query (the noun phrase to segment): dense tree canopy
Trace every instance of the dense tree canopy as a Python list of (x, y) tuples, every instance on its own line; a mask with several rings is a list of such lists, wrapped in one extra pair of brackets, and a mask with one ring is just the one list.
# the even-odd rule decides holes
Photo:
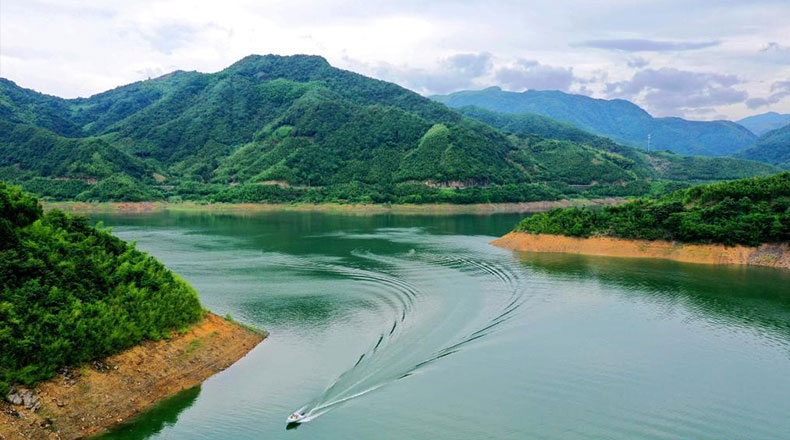
[(521, 232), (555, 234), (580, 237), (603, 236), (651, 240), (661, 239), (684, 242), (756, 245), (769, 242), (790, 242), (790, 171), (769, 177), (748, 179), (697, 186), (672, 193), (657, 199), (639, 199), (623, 205), (596, 210), (581, 208), (558, 209), (526, 218), (519, 223), (516, 230)]
[(44, 214), (37, 199), (19, 189), (0, 182), (0, 348), (0, 395), (4, 395), (9, 386), (19, 383), (28, 384), (50, 377), (58, 368), (109, 355), (136, 344), (145, 339), (158, 339), (201, 318), (202, 310), (196, 293), (188, 284), (157, 261), (107, 232), (88, 225), (85, 219), (71, 216), (56, 210)]
[(755, 146), (740, 153), (737, 156), (752, 160), (757, 160), (774, 164), (781, 168), (790, 169), (790, 124), (786, 126), (773, 130), (767, 132), (758, 138)]
[(532, 113), (570, 123), (580, 128), (627, 145), (645, 149), (649, 133), (652, 147), (672, 151), (679, 154), (691, 154), (709, 156), (727, 156), (754, 144), (756, 136), (745, 127), (729, 121), (691, 121), (675, 117), (655, 118), (634, 103), (622, 99), (604, 100), (576, 94), (570, 94), (559, 91), (547, 91), (529, 90), (522, 92), (503, 91), (496, 86), (477, 91), (462, 91), (432, 98), (453, 108), (474, 106), (498, 112), (519, 114)]
[[(471, 106), (458, 109), (461, 113), (486, 123), (507, 133), (523, 137), (538, 137), (567, 141), (565, 151), (585, 149), (590, 150), (599, 150), (629, 159), (619, 164), (624, 170), (630, 170), (641, 178), (662, 179), (676, 181), (705, 181), (726, 180), (771, 174), (780, 171), (768, 164), (726, 157), (712, 157), (679, 155), (668, 151), (657, 151), (647, 152), (640, 149), (621, 145), (605, 137), (593, 135), (570, 124), (535, 114), (522, 114), (500, 113)], [(544, 157), (544, 163), (551, 169), (559, 173), (570, 172), (580, 175), (589, 172), (589, 162), (584, 166), (566, 163), (562, 153), (553, 157)], [(595, 180), (595, 176), (589, 176), (589, 180)]]
[(546, 194), (567, 197), (643, 195), (663, 185), (654, 183), (666, 179), (688, 181), (743, 177), (774, 172), (771, 166), (735, 160), (710, 159), (704, 164), (677, 156), (650, 156), (547, 117), (493, 114), (479, 109), (465, 110), (469, 117), (396, 85), (332, 67), (321, 56), (250, 56), (217, 73), (178, 72), (134, 83), (87, 98), (63, 99), (24, 89), (7, 80), (0, 81), (0, 178), (47, 198), (94, 201), (182, 200), (309, 201), (392, 201), (485, 202), (495, 200), (527, 201)]

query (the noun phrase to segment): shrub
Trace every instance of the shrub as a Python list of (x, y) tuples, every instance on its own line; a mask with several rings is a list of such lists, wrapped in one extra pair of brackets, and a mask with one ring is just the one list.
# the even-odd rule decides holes
[(8, 387), (16, 383), (29, 385), (52, 376), (59, 368), (110, 355), (147, 339), (157, 339), (167, 336), (169, 332), (199, 320), (203, 313), (196, 293), (187, 283), (154, 259), (106, 232), (90, 226), (84, 218), (71, 216), (56, 210), (43, 214), (37, 199), (15, 187), (10, 187), (0, 182), (0, 319), (0, 395), (5, 395)]

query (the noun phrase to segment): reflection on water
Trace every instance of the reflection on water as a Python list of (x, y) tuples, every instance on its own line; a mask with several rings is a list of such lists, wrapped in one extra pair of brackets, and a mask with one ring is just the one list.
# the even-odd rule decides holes
[(176, 422), (180, 413), (190, 407), (195, 401), (200, 393), (200, 385), (182, 391), (160, 402), (149, 410), (133, 419), (113, 429), (102, 435), (92, 437), (92, 440), (142, 440), (161, 432), (163, 428)]
[(772, 336), (776, 342), (790, 345), (790, 271), (769, 268), (688, 264), (665, 260), (628, 259), (556, 254), (518, 253), (518, 258), (532, 269), (545, 274), (583, 281), (595, 280), (606, 285), (619, 287), (608, 291), (630, 296), (638, 296), (639, 301), (648, 301), (664, 309), (665, 314), (679, 307), (692, 311), (696, 318), (732, 327), (747, 328)]
[(257, 322), (266, 322), (269, 326), (292, 325), (300, 325), (311, 328), (330, 322), (332, 317), (338, 314), (338, 304), (320, 295), (298, 296), (279, 298), (264, 305), (257, 302), (250, 302), (246, 304), (242, 304), (247, 311), (244, 315), (247, 319)]
[[(790, 429), (790, 303), (790, 273), (783, 270), (692, 265), (665, 261), (516, 253), (489, 246), (488, 241), (512, 228), (519, 216), (398, 217), (390, 215), (356, 216), (290, 212), (240, 216), (182, 213), (99, 217), (121, 237), (133, 241), (194, 284), (207, 308), (270, 331), (270, 337), (241, 361), (203, 384), (201, 394), (171, 422), (151, 431), (148, 414), (115, 433), (136, 438), (191, 440), (220, 438), (391, 439), (598, 439), (779, 438)], [(338, 409), (295, 430), (283, 429), (287, 415), (306, 403), (316, 409)]]

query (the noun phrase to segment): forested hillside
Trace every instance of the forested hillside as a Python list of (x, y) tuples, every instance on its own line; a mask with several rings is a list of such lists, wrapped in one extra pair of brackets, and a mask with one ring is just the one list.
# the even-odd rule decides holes
[(573, 124), (580, 128), (631, 146), (646, 149), (648, 133), (652, 135), (652, 149), (668, 150), (676, 153), (709, 156), (727, 156), (754, 144), (756, 136), (747, 129), (731, 121), (690, 121), (679, 118), (655, 118), (633, 103), (623, 100), (606, 100), (554, 91), (544, 91), (528, 90), (520, 93), (504, 91), (497, 87), (477, 91), (466, 91), (431, 97), (436, 101), (444, 103), (453, 108), (473, 106), (504, 113), (533, 113)]
[(178, 72), (131, 84), (87, 98), (66, 100), (25, 89), (7, 80), (0, 81), (0, 177), (46, 197), (56, 199), (141, 201), (146, 200), (200, 200), (222, 202), (440, 202), (457, 203), (550, 200), (566, 197), (588, 197), (644, 194), (666, 186), (665, 180), (682, 181), (712, 180), (768, 173), (774, 169), (745, 163), (712, 162), (699, 169), (656, 155), (647, 159), (624, 147), (561, 122), (535, 116), (527, 124), (535, 128), (529, 132), (472, 114), (468, 117), (396, 85), (332, 67), (321, 56), (249, 56), (218, 73)]
[[(632, 169), (638, 170), (640, 176), (647, 178), (680, 181), (700, 181), (729, 180), (762, 175), (769, 175), (779, 171), (774, 167), (763, 163), (732, 158), (716, 158), (697, 156), (680, 155), (665, 151), (647, 152), (636, 148), (620, 145), (605, 137), (593, 135), (570, 124), (535, 114), (515, 114), (495, 112), (472, 106), (457, 109), (460, 113), (479, 120), (506, 133), (522, 136), (531, 136), (538, 135), (555, 139), (572, 141), (567, 148), (578, 151), (585, 147), (620, 155), (633, 162)], [(561, 156), (550, 165), (555, 169), (561, 169), (563, 165)]]
[(590, 142), (599, 137), (572, 124), (535, 113), (508, 113), (489, 110), (476, 106), (471, 105), (457, 108), (458, 112), (471, 118), (476, 119), (503, 131), (509, 133), (524, 135), (536, 135), (553, 139), (577, 142)]
[(737, 156), (751, 160), (757, 160), (773, 164), (781, 168), (790, 169), (790, 124), (783, 127), (767, 132), (758, 138), (755, 146), (740, 153)]
[(34, 196), (0, 182), (0, 348), (0, 395), (5, 396), (9, 386), (18, 383), (28, 385), (51, 376), (61, 367), (76, 364), (114, 353), (148, 339), (158, 339), (201, 318), (202, 309), (195, 291), (186, 283), (154, 259), (106, 232), (89, 226), (84, 219), (68, 215), (56, 210), (44, 214), (38, 201)]
[(672, 193), (656, 199), (639, 199), (620, 206), (607, 207), (599, 211), (575, 208), (554, 210), (526, 218), (516, 227), (516, 231), (534, 233), (566, 235), (578, 237), (605, 236), (649, 240), (666, 240), (683, 242), (758, 245), (764, 243), (790, 242), (790, 172), (784, 172), (770, 177), (754, 178), (697, 186)]
[(741, 125), (752, 131), (755, 135), (760, 136), (770, 131), (790, 125), (790, 114), (782, 114), (775, 112), (769, 112), (751, 116), (735, 121)]

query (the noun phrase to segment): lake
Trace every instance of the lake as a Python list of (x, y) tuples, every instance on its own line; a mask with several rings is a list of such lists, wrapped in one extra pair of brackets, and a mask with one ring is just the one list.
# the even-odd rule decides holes
[[(106, 437), (121, 439), (485, 439), (780, 439), (790, 434), (790, 270), (694, 265), (667, 261), (557, 255), (520, 254), (490, 246), (489, 241), (513, 228), (518, 215), (452, 216), (351, 215), (310, 212), (266, 212), (240, 216), (189, 211), (130, 215), (93, 215), (121, 238), (132, 241), (188, 280), (199, 292), (203, 305), (216, 313), (269, 330), (271, 336), (231, 368), (210, 378), (199, 388), (183, 392)], [(312, 421), (287, 431), (285, 417), (302, 407)]]

